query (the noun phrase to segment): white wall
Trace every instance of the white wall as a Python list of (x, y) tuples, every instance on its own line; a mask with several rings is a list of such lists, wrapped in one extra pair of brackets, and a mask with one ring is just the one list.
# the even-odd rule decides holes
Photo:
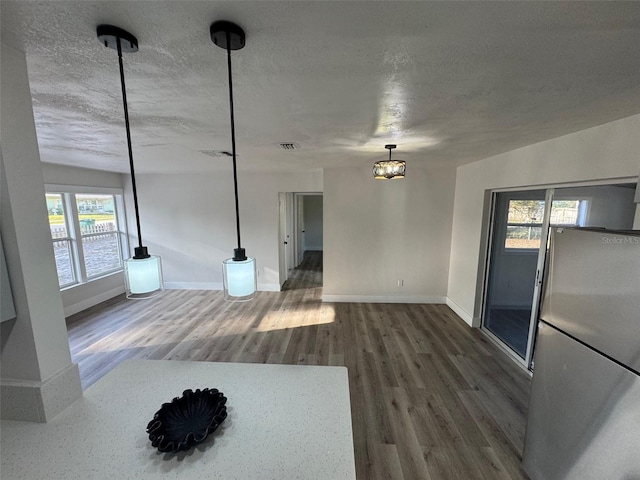
[[(161, 256), (165, 284), (166, 288), (207, 289), (222, 289), (221, 261), (233, 255), (233, 249), (237, 247), (232, 174), (230, 170), (212, 174), (145, 174), (136, 176), (143, 242), (149, 249), (149, 253)], [(322, 173), (318, 171), (304, 174), (238, 173), (242, 244), (248, 256), (256, 258), (258, 273), (258, 289), (263, 290), (278, 290), (285, 279), (279, 279), (279, 192), (287, 191), (306, 192), (322, 192)], [(131, 213), (128, 217), (131, 248), (136, 245), (134, 217)], [(132, 212), (129, 180), (125, 179), (125, 188), (128, 212)]]
[(40, 160), (24, 53), (2, 44), (0, 59), (2, 74), (0, 82), (0, 122), (2, 126), (0, 145), (0, 227), (16, 314), (16, 318), (0, 324), (0, 336), (2, 340), (0, 348), (0, 401), (2, 418), (31, 421), (48, 421), (83, 394), (78, 369), (71, 359), (48, 222), (42, 168)]
[[(376, 180), (372, 178), (370, 164), (357, 168), (326, 169), (324, 177), (324, 299), (329, 301), (402, 302), (443, 302), (446, 297), (455, 175), (455, 168), (421, 168), (416, 165), (408, 165), (406, 178), (402, 180)], [(398, 287), (398, 280), (404, 280), (404, 287)]]
[(574, 182), (637, 177), (640, 169), (640, 114), (624, 119), (505, 153), (457, 168), (447, 302), (468, 324), (479, 325), (484, 259), (486, 249), (485, 228), (486, 223), (485, 211), (487, 192), (492, 189), (550, 185)]
[(312, 250), (319, 251), (323, 250), (323, 199), (322, 195), (306, 195), (303, 197), (304, 219), (304, 227), (305, 231), (304, 238), (304, 250)]
[[(116, 188), (123, 189), (123, 175), (118, 173), (52, 164), (43, 162), (42, 167), (44, 180), (45, 184), (50, 184), (80, 186), (99, 187)], [(123, 156), (127, 153), (125, 149)]]
[[(119, 272), (92, 281), (87, 283), (66, 288), (61, 293), (65, 316), (71, 315), (125, 292), (125, 285), (123, 273)], [(123, 188), (123, 174), (44, 163), (43, 168), (44, 183), (49, 184), (71, 186), (92, 187)]]

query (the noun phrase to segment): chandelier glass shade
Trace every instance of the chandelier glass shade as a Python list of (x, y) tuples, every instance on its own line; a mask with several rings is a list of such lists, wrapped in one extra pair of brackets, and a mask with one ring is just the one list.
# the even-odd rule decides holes
[(130, 129), (122, 53), (132, 53), (138, 51), (138, 42), (135, 36), (126, 31), (111, 25), (101, 25), (97, 27), (97, 39), (106, 47), (111, 48), (117, 51), (119, 64), (122, 95), (132, 187), (137, 233), (138, 245), (134, 250), (135, 254), (131, 258), (124, 260), (124, 270), (126, 293), (127, 298), (136, 299), (150, 298), (163, 291), (162, 265), (160, 257), (149, 255), (147, 247), (143, 245), (142, 241), (135, 174), (132, 149)]
[(384, 147), (389, 150), (389, 159), (387, 160), (375, 162), (373, 168), (373, 175), (375, 179), (400, 179), (404, 178), (406, 170), (406, 162), (401, 160), (391, 160), (391, 153), (392, 149), (396, 148), (397, 145), (389, 144)]

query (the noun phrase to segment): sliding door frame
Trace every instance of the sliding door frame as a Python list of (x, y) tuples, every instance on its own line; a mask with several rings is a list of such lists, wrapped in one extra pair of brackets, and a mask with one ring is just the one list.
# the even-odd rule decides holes
[[(544, 270), (551, 206), (553, 198), (553, 188), (539, 187), (535, 188), (500, 190), (493, 190), (491, 194), (489, 226), (489, 234), (485, 266), (481, 316), (481, 329), (486, 334), (517, 362), (530, 371), (532, 362), (534, 338), (533, 332), (535, 332), (541, 293), (542, 278)], [(537, 255), (536, 270), (530, 317), (529, 322), (527, 342), (524, 359), (485, 325), (487, 301), (489, 294), (489, 277), (491, 273), (491, 268), (493, 245), (496, 239), (495, 235), (498, 225), (496, 225), (498, 204), (497, 197), (499, 193), (522, 193), (533, 191), (545, 191), (545, 204), (541, 230), (540, 246)]]
[(544, 212), (543, 217), (539, 250), (536, 271), (530, 321), (528, 333), (526, 352), (524, 361), (528, 369), (532, 371), (533, 354), (538, 320), (545, 268), (547, 253), (550, 224), (551, 211), (553, 207), (554, 188), (548, 188), (546, 191)]
[[(503, 351), (524, 368), (528, 368), (523, 359), (502, 340), (485, 326), (486, 303), (489, 295), (489, 277), (491, 268), (493, 245), (495, 234), (496, 211), (498, 206), (497, 198), (497, 194), (501, 192), (494, 190), (491, 193), (491, 198), (488, 207), (490, 212), (488, 220), (488, 236), (486, 244), (486, 256), (484, 268), (482, 300), (480, 315), (480, 330)], [(518, 190), (504, 190), (507, 191), (520, 191)]]
[[(483, 263), (484, 270), (480, 310), (481, 319), (480, 328), (487, 336), (520, 365), (530, 371), (532, 370), (539, 310), (541, 305), (543, 282), (546, 260), (551, 211), (555, 189), (560, 188), (568, 188), (611, 185), (621, 183), (638, 183), (638, 177), (618, 177), (601, 180), (521, 187), (490, 189), (491, 197), (488, 207), (491, 211), (487, 219), (488, 224), (485, 261)], [(542, 223), (541, 240), (538, 256), (532, 306), (525, 357), (523, 359), (487, 328), (485, 326), (486, 303), (488, 297), (489, 279), (495, 230), (497, 199), (497, 193), (524, 192), (531, 190), (546, 190), (544, 215)]]

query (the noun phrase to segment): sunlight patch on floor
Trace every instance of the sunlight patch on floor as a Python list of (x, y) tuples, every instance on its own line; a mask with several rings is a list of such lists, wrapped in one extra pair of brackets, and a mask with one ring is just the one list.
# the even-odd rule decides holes
[(319, 304), (315, 302), (307, 307), (301, 307), (289, 310), (268, 312), (264, 317), (256, 329), (257, 331), (264, 332), (289, 328), (305, 327), (316, 325), (329, 324), (335, 322), (335, 311), (333, 305), (323, 304)]
[[(178, 341), (183, 343), (190, 342), (199, 342), (212, 334), (212, 327), (211, 322), (216, 322), (216, 319), (203, 317), (202, 321), (195, 325), (186, 336), (176, 335), (176, 330), (181, 329), (178, 325), (173, 329), (163, 329), (161, 333), (152, 334), (154, 324), (147, 324), (137, 327), (114, 331), (104, 338), (73, 354), (82, 355), (100, 353), (106, 353), (132, 349), (152, 349), (172, 344)], [(327, 324), (335, 322), (335, 310), (333, 305), (325, 304), (318, 300), (311, 300), (293, 307), (266, 312), (256, 327), (248, 327), (253, 323), (248, 316), (238, 322), (224, 323), (214, 334), (221, 337), (242, 335), (252, 332), (265, 332)]]

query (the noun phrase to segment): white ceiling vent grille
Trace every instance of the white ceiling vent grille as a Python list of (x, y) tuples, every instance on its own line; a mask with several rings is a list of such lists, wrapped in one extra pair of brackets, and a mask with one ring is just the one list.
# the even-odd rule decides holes
[(291, 142), (289, 143), (279, 143), (278, 145), (281, 149), (286, 150), (295, 150), (300, 148), (300, 146), (296, 143)]
[(227, 151), (217, 150), (199, 150), (200, 153), (204, 154), (213, 158), (227, 157), (231, 157), (232, 153)]

